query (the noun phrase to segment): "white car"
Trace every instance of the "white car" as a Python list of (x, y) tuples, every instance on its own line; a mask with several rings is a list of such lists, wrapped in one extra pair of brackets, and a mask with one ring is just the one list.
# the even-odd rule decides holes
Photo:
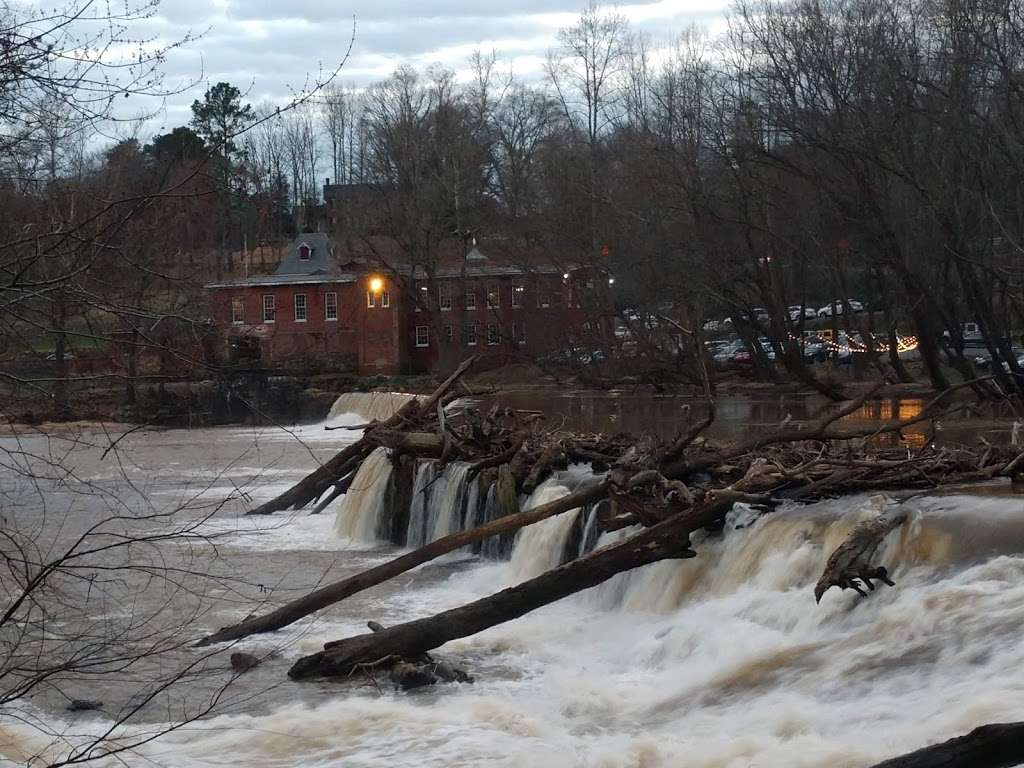
[(722, 329), (722, 322), (717, 320), (709, 320), (703, 324), (703, 330), (710, 332), (716, 332)]
[(812, 308), (799, 305), (793, 305), (788, 307), (789, 316), (792, 321), (798, 321), (802, 317), (805, 319), (815, 319), (819, 314)]

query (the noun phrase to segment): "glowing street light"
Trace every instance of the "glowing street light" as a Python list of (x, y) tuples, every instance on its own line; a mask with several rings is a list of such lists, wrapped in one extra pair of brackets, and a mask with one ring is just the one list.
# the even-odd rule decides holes
[(383, 280), (379, 277), (372, 277), (369, 282), (369, 286), (372, 293), (376, 294), (381, 292), (383, 288)]

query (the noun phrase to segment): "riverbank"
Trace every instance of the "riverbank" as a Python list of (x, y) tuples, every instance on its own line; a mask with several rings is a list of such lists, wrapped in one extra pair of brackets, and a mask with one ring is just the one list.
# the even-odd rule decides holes
[[(324, 419), (339, 395), (346, 392), (394, 391), (422, 394), (432, 391), (440, 381), (438, 376), (384, 376), (360, 377), (349, 374), (271, 375), (257, 371), (244, 371), (222, 380), (141, 380), (135, 387), (135, 403), (130, 405), (124, 383), (92, 378), (69, 381), (66, 408), (60, 409), (51, 393), (31, 387), (8, 387), (3, 394), (4, 422), (51, 431), (55, 424), (89, 422), (195, 428), (231, 424), (311, 423)], [(532, 365), (518, 364), (466, 376), (466, 394), (481, 393), (506, 396), (517, 401), (529, 400), (532, 393), (540, 403), (550, 396), (562, 397), (568, 392), (583, 399), (616, 399), (626, 397), (675, 398), (691, 402), (704, 398), (699, 388), (685, 387), (657, 392), (637, 382), (607, 390), (584, 387), (572, 377), (557, 378)], [(761, 401), (790, 397), (828, 404), (809, 389), (793, 383), (764, 383), (729, 377), (715, 384), (718, 398), (750, 398)], [(928, 398), (934, 394), (932, 388), (921, 382), (885, 385), (877, 394), (878, 399)], [(873, 381), (850, 381), (843, 384), (852, 398), (875, 386)]]

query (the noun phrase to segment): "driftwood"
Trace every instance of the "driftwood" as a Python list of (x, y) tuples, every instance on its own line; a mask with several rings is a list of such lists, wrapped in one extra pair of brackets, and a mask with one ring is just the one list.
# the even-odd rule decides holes
[(577, 508), (603, 497), (605, 491), (603, 483), (515, 515), (503, 517), (480, 526), (444, 537), (380, 565), (320, 588), (297, 600), (261, 616), (257, 616), (221, 630), (199, 641), (200, 646), (239, 639), (254, 634), (275, 631), (350, 596), (395, 577), (417, 566), (485, 538), (515, 531), (522, 527)]
[(842, 589), (852, 589), (866, 598), (865, 586), (872, 592), (875, 588), (871, 580), (877, 580), (889, 586), (896, 586), (889, 578), (885, 567), (872, 564), (879, 547), (889, 533), (902, 525), (908, 517), (906, 510), (899, 507), (856, 525), (844, 541), (832, 554), (827, 562), (825, 569), (814, 590), (816, 602), (820, 603), (823, 594), (834, 585)]
[[(201, 645), (238, 639), (252, 634), (273, 631), (440, 556), (494, 536), (511, 534), (520, 528), (613, 495), (616, 504), (600, 518), (601, 530), (610, 531), (638, 524), (652, 526), (689, 508), (694, 511), (698, 497), (725, 500), (728, 506), (737, 501), (772, 504), (782, 498), (811, 498), (875, 488), (929, 486), (987, 477), (992, 470), (1013, 466), (1004, 450), (988, 451), (980, 464), (975, 452), (927, 448), (908, 458), (905, 449), (849, 451), (848, 441), (898, 430), (922, 419), (918, 417), (878, 428), (840, 429), (835, 423), (858, 408), (872, 392), (802, 428), (786, 426), (738, 447), (718, 449), (698, 439), (694, 428), (664, 449), (649, 445), (642, 453), (636, 440), (555, 434), (547, 447), (533, 418), (526, 435), (515, 411), (494, 408), (486, 416), (469, 410), (459, 425), (449, 417), (442, 428), (452, 441), (426, 431), (431, 424), (440, 426), (437, 405), (467, 366), (463, 366), (422, 406), (368, 430), (365, 443), (371, 448), (382, 435), (395, 449), (396, 456), (415, 455), (417, 445), (432, 457), (444, 449), (488, 467), (496, 457), (511, 458), (498, 466), (495, 490), (502, 509), (515, 512), (517, 491), (528, 476), (532, 487), (544, 474), (534, 468), (553, 465), (576, 447), (603, 455), (618, 464), (604, 482), (530, 511), (510, 513), (486, 524), (445, 537), (368, 570), (320, 588), (284, 606), (220, 630), (199, 641)], [(848, 573), (831, 584), (856, 588)], [(855, 576), (881, 580), (888, 575), (876, 571)], [(923, 410), (932, 413), (945, 396), (938, 397)], [(691, 490), (688, 483), (703, 475), (702, 487)], [(351, 455), (343, 466), (351, 467)]]
[(1024, 764), (1024, 722), (991, 724), (978, 727), (966, 735), (901, 756), (892, 758), (876, 765), (872, 768), (1007, 768)]
[[(365, 434), (361, 439), (345, 448), (320, 467), (287, 491), (247, 513), (251, 515), (264, 515), (289, 509), (298, 509), (319, 498), (350, 470), (369, 455), (376, 446)], [(432, 414), (452, 386), (470, 369), (476, 358), (471, 357), (466, 360), (422, 403), (413, 400), (407, 403), (393, 416), (383, 423), (383, 427), (397, 427), (411, 420), (421, 419), (426, 415)]]
[(679, 537), (675, 530), (652, 528), (622, 543), (598, 550), (525, 582), (482, 599), (437, 615), (388, 628), (382, 632), (362, 635), (326, 644), (324, 650), (298, 660), (287, 673), (294, 679), (327, 676), (347, 675), (358, 665), (383, 655), (412, 656), (434, 649), (453, 639), (465, 637), (524, 614), (581, 590), (600, 584), (620, 572), (669, 557), (694, 556), (687, 539)]

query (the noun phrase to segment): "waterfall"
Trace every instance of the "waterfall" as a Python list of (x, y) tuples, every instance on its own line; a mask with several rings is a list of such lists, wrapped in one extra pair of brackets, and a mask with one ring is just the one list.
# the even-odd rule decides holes
[(414, 394), (395, 392), (350, 392), (339, 395), (332, 406), (327, 418), (327, 423), (341, 423), (345, 424), (356, 423), (352, 416), (358, 417), (358, 421), (385, 420), (391, 417), (405, 404), (420, 397)]
[(463, 506), (466, 495), (466, 477), (470, 465), (462, 462), (457, 462), (447, 466), (443, 474), (444, 484), (442, 488), (436, 489), (432, 498), (437, 500), (433, 503), (437, 510), (436, 518), (432, 534), (431, 541), (462, 530), (464, 521)]
[[(467, 522), (473, 520), (478, 491), (470, 493), (466, 478), (470, 465), (462, 462), (454, 462), (448, 465), (439, 473), (435, 462), (422, 462), (418, 467), (414, 483), (406, 543), (411, 548), (417, 548), (444, 536), (463, 530)], [(473, 508), (468, 502), (471, 498), (473, 502)]]
[[(509, 568), (511, 583), (518, 583), (536, 576), (559, 565), (562, 561), (566, 544), (580, 510), (575, 509), (533, 524), (520, 530), (516, 537)], [(524, 509), (531, 509), (561, 498), (569, 494), (568, 488), (552, 478), (541, 484), (527, 500)]]
[(417, 468), (411, 500), (409, 522), (407, 530), (407, 546), (414, 549), (422, 546), (426, 543), (428, 530), (433, 530), (433, 521), (431, 517), (430, 492), (435, 478), (436, 466), (433, 462), (421, 462)]
[(384, 510), (392, 472), (392, 465), (385, 448), (377, 448), (363, 461), (342, 501), (337, 510), (335, 526), (337, 534), (343, 538), (364, 541), (375, 541), (378, 528), (378, 523)]

